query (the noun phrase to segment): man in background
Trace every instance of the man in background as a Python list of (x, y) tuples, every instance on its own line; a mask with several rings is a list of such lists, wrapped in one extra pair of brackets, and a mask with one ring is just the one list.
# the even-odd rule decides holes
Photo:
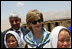
[[(9, 23), (10, 21), (11, 28), (10, 28), (6, 30), (2, 33), (2, 37), (1, 41), (3, 44), (0, 45), (4, 45), (0, 48), (5, 48), (4, 43), (4, 39), (5, 34), (9, 31), (14, 31), (18, 33), (18, 34), (21, 38), (24, 43), (25, 43), (23, 39), (23, 38), (28, 32), (28, 30), (24, 28), (21, 28), (20, 26), (21, 22), (21, 18), (19, 18), (16, 14), (12, 14), (9, 18)], [(3, 41), (3, 42), (2, 42), (2, 41)]]

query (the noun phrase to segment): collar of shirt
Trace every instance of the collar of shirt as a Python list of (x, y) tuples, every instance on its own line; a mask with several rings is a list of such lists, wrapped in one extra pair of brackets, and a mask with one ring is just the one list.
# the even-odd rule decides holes
[[(27, 34), (27, 38), (31, 41), (33, 41), (30, 43), (37, 45), (37, 44), (32, 33), (32, 31), (31, 31)], [(44, 28), (43, 30), (42, 28), (42, 34), (46, 33), (45, 32)], [(41, 38), (43, 39), (44, 38), (43, 34)], [(41, 42), (40, 41), (40, 43), (41, 43)]]
[[(19, 31), (21, 32), (21, 28), (20, 27), (17, 31)], [(16, 31), (16, 30), (12, 28), (14, 32), (15, 31)]]
[(33, 47), (35, 46), (35, 47), (39, 46), (37, 47), (42, 47), (43, 44), (44, 46), (47, 42), (51, 41), (50, 40), (49, 36), (50, 32), (46, 31), (44, 27), (42, 30), (43, 35), (42, 38), (43, 38), (42, 41), (43, 42), (41, 42), (37, 45), (36, 41), (34, 41), (34, 37), (33, 36), (32, 31), (31, 31), (26, 35), (24, 39), (25, 39), (25, 41)]

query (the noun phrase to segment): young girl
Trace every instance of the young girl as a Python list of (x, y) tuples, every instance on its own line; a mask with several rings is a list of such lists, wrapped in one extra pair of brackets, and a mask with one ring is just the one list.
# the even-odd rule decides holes
[(4, 39), (4, 43), (7, 49), (8, 48), (23, 48), (24, 45), (19, 36), (16, 32), (12, 31), (8, 31), (5, 36)]
[(51, 46), (53, 48), (70, 48), (71, 44), (70, 33), (67, 29), (67, 28), (62, 26), (58, 26), (56, 27), (52, 30), (50, 38)]

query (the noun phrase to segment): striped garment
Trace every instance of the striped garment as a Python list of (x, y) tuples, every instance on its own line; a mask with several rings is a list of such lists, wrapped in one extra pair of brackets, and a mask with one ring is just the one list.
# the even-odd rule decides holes
[(42, 28), (43, 33), (43, 37), (41, 42), (40, 42), (38, 45), (34, 39), (32, 32), (31, 30), (24, 38), (24, 39), (27, 44), (29, 49), (31, 47), (32, 48), (43, 48), (44, 45), (50, 41), (49, 35), (50, 37), (50, 32), (46, 31), (46, 29), (44, 28)]

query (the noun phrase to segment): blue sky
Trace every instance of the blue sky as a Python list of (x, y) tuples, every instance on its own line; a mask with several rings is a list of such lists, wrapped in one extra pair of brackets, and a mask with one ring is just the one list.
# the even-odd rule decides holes
[(8, 19), (10, 13), (15, 12), (16, 12), (21, 16), (27, 15), (25, 14), (29, 11), (27, 10), (37, 9), (42, 12), (53, 11), (57, 11), (64, 10), (71, 9), (71, 1), (1, 1), (1, 18), (2, 20), (7, 19)]

